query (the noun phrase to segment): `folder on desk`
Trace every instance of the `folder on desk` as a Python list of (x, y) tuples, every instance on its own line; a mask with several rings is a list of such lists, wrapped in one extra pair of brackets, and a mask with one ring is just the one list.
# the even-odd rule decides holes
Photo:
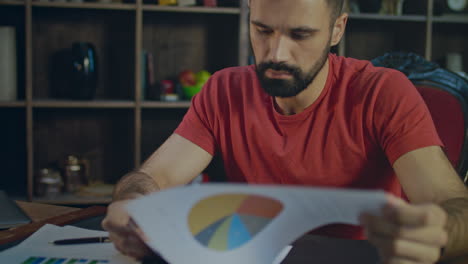
[(31, 222), (31, 220), (19, 207), (16, 203), (7, 196), (6, 192), (0, 190), (0, 229), (5, 229), (14, 227)]

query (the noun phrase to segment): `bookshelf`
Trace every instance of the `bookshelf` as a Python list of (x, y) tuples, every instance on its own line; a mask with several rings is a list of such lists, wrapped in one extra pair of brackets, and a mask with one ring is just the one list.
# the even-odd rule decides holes
[[(83, 3), (20, 1), (0, 0), (0, 26), (14, 26), (17, 32), (18, 62), (18, 101), (0, 102), (0, 116), (7, 128), (0, 132), (0, 145), (5, 146), (0, 152), (0, 157), (6, 166), (0, 184), (0, 188), (33, 201), (55, 204), (101, 204), (110, 202), (110, 197), (83, 197), (67, 193), (50, 199), (35, 196), (34, 184), (37, 171), (73, 152), (84, 155), (93, 162), (94, 177), (98, 177), (108, 183), (114, 183), (126, 172), (139, 166), (175, 129), (190, 106), (190, 101), (168, 102), (148, 100), (143, 97), (141, 70), (141, 55), (144, 50), (155, 54), (155, 80), (171, 78), (184, 69), (216, 71), (228, 66), (247, 65), (250, 53), (248, 34), (248, 9), (244, 1), (239, 8), (223, 7), (216, 8), (161, 6), (144, 3), (140, 0), (133, 3), (110, 3), (88, 2)], [(395, 16), (374, 14), (350, 14), (346, 35), (338, 47), (338, 54), (363, 59), (371, 59), (390, 51), (399, 50), (415, 52), (423, 55), (429, 60), (442, 61), (447, 52), (462, 52), (464, 65), (468, 65), (468, 55), (464, 49), (468, 44), (468, 15), (453, 15), (433, 16), (432, 11), (432, 0), (427, 0), (424, 14)], [(51, 98), (49, 69), (50, 57), (59, 50), (70, 47), (74, 41), (92, 41), (96, 48), (99, 60), (99, 80), (95, 98), (91, 100), (67, 100)]]

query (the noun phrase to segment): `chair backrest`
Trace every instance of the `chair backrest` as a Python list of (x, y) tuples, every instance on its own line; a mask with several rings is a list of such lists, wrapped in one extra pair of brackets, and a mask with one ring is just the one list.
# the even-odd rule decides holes
[(422, 96), (429, 109), (438, 133), (445, 146), (445, 151), (448, 158), (452, 164), (457, 170), (463, 180), (466, 184), (467, 180), (466, 174), (468, 162), (466, 161), (467, 157), (466, 153), (467, 143), (467, 118), (468, 114), (466, 101), (454, 94), (450, 91), (436, 86), (432, 84), (425, 83), (415, 83), (416, 87)]
[(445, 151), (448, 158), (466, 185), (468, 184), (468, 176), (467, 176), (468, 164), (468, 80), (454, 73), (441, 68), (437, 64), (427, 61), (422, 57), (412, 53), (393, 52), (377, 58), (371, 61), (374, 65), (379, 66), (393, 68), (401, 71), (410, 79), (419, 91), (428, 107), (439, 135), (445, 146)]

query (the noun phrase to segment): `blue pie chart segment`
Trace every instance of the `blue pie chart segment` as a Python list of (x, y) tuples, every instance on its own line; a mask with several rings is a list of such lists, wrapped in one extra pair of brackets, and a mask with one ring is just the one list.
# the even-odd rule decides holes
[(247, 242), (252, 238), (247, 228), (243, 223), (241, 219), (238, 214), (234, 214), (232, 218), (231, 226), (229, 231), (228, 238), (228, 250), (231, 250), (241, 246)]

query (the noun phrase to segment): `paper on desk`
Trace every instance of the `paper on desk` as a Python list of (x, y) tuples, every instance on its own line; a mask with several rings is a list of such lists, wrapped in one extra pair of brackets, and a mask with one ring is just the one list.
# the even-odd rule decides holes
[[(24, 262), (30, 257), (42, 257), (46, 258), (44, 262), (52, 258), (62, 258), (67, 260), (62, 263), (66, 263), (72, 259), (77, 259), (83, 262), (76, 262), (82, 264), (93, 263), (126, 264), (139, 263), (132, 259), (122, 255), (117, 251), (111, 243), (99, 243), (75, 245), (59, 246), (51, 244), (48, 242), (61, 239), (100, 236), (108, 236), (107, 232), (84, 229), (70, 226), (61, 227), (48, 224), (45, 225), (20, 244), (10, 249), (0, 252), (0, 263), (16, 264), (20, 264)], [(90, 260), (85, 262), (84, 260)]]
[(165, 190), (129, 203), (127, 209), (132, 217), (149, 239), (148, 246), (172, 264), (180, 264), (197, 262), (208, 264), (236, 264), (240, 263), (271, 264), (282, 249), (310, 230), (329, 223), (342, 223), (358, 225), (359, 214), (364, 211), (379, 214), (381, 208), (386, 202), (386, 194), (381, 191), (365, 191), (300, 187), (231, 184), (202, 184)]

